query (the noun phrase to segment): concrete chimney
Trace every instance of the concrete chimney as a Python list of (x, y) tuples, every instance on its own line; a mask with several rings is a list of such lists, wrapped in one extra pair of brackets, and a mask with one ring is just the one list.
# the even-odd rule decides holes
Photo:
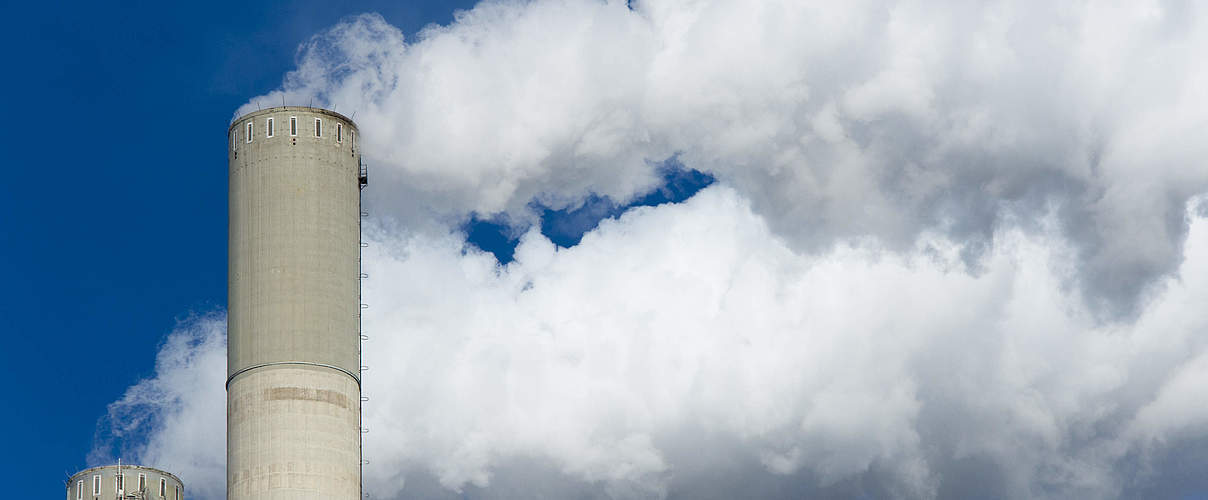
[(229, 177), (229, 224), (227, 428), (227, 499), (232, 500), (361, 500), (360, 370), (360, 191), (366, 180), (361, 167), (357, 126), (345, 116), (319, 108), (286, 106), (261, 110), (237, 118), (228, 131)]

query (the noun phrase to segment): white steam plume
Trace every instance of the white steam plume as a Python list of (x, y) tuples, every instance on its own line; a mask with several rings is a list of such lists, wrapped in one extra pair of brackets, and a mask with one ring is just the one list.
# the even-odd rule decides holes
[(1198, 64), (1208, 46), (1203, 3), (1140, 1), (1114, 7), (1086, 2), (852, 2), (651, 0), (643, 1), (486, 1), (446, 26), (430, 26), (408, 45), (399, 31), (374, 14), (352, 18), (306, 43), (282, 89), (253, 101), (325, 104), (355, 116), (367, 139), (364, 149), (375, 178), (368, 191), (374, 209), (413, 228), (501, 211), (523, 226), (534, 198), (555, 208), (575, 205), (590, 192), (625, 200), (658, 182), (651, 164), (677, 153), (684, 165), (711, 173), (749, 199), (755, 211), (796, 250), (821, 253), (843, 239), (873, 237), (895, 250), (910, 249), (923, 233), (937, 231), (954, 237), (973, 271), (999, 227), (1013, 215), (1028, 221), (1050, 212), (1079, 255), (1077, 279), (1091, 304), (1106, 318), (1130, 318), (1145, 287), (1176, 266), (1185, 231), (1182, 210), (1188, 197), (1208, 189), (1208, 142), (1201, 139), (1208, 116), (1208, 65)]
[(192, 317), (182, 322), (168, 335), (157, 356), (154, 375), (130, 387), (121, 399), (109, 405), (107, 414), (98, 426), (97, 442), (88, 459), (90, 466), (109, 465), (121, 458), (127, 463), (156, 467), (182, 477), (189, 498), (216, 499), (225, 498), (225, 432), (226, 314), (208, 314)]
[[(844, 480), (871, 474), (896, 497), (930, 497), (974, 479), (957, 477), (961, 461), (992, 464), (1002, 489), (968, 490), (947, 497), (1104, 498), (1150, 484), (1134, 470), (1188, 441), (1202, 447), (1208, 438), (1208, 414), (1197, 408), (1208, 352), (1208, 320), (1199, 305), (1208, 300), (1208, 222), (1196, 221), (1179, 281), (1169, 281), (1132, 326), (1097, 326), (1092, 314), (1062, 286), (1075, 261), (1052, 229), (1030, 237), (1018, 230), (1002, 231), (978, 278), (953, 269), (954, 261), (927, 250), (901, 257), (846, 246), (819, 257), (804, 257), (782, 244), (733, 189), (720, 187), (709, 188), (684, 204), (638, 210), (599, 227), (574, 248), (558, 250), (536, 231), (524, 236), (513, 263), (500, 269), (488, 253), (461, 254), (461, 239), (382, 234), (373, 239), (367, 296), (373, 298), (367, 416), (373, 438), (368, 443), (370, 485), (390, 499), (406, 493), (401, 480), (418, 469), (431, 472), (446, 488), (489, 487), (493, 468), (521, 456), (548, 460), (558, 472), (598, 485), (614, 496), (699, 495), (743, 478), (714, 476), (700, 489), (676, 476), (683, 468), (724, 469), (734, 461), (758, 461), (764, 476), (806, 474), (805, 487), (780, 496), (801, 498), (820, 491), (846, 497)], [(956, 250), (948, 241), (936, 238), (928, 247)]]
[[(1199, 403), (1208, 375), (1208, 227), (1200, 194), (1208, 190), (1204, 126), (1208, 121), (1208, 66), (1197, 62), (1208, 47), (1204, 8), (1195, 3), (1133, 1), (1120, 8), (1074, 2), (785, 2), (536, 0), (484, 2), (448, 26), (427, 28), (413, 43), (375, 14), (351, 18), (307, 43), (282, 89), (260, 100), (321, 103), (356, 117), (373, 177), (365, 196), (378, 220), (367, 228), (367, 326), (366, 484), (375, 498), (827, 498), (1042, 498), (1171, 497), (1208, 490), (1208, 414)], [(592, 192), (626, 200), (658, 184), (653, 164), (672, 155), (719, 180), (685, 203), (633, 210), (592, 230), (578, 246), (563, 250), (529, 229), (509, 266), (469, 247), (454, 227), (473, 213), (503, 213), (521, 232), (537, 216), (530, 202), (569, 208)], [(173, 360), (114, 407), (149, 409), (142, 450), (169, 443), (191, 463), (220, 463), (223, 451), (180, 416), (180, 408), (222, 408), (221, 375), (203, 360), (221, 358), (222, 344), (212, 336), (192, 352), (169, 340), (160, 358)], [(194, 473), (221, 482), (211, 465)]]
[[(849, 245), (815, 258), (795, 253), (775, 236), (734, 189), (712, 186), (683, 204), (640, 209), (603, 224), (572, 249), (559, 249), (535, 231), (525, 235), (513, 263), (500, 269), (489, 254), (464, 251), (461, 237), (370, 231), (367, 342), (366, 485), (374, 498), (518, 498), (546, 497), (661, 498), (941, 497), (1067, 498), (1170, 497), (1208, 486), (1179, 470), (1203, 470), (1208, 418), (1200, 403), (1208, 362), (1208, 320), (1199, 307), (1208, 300), (1208, 220), (1194, 218), (1178, 278), (1166, 280), (1134, 324), (1103, 326), (1062, 284), (1076, 261), (1048, 220), (1040, 232), (1003, 231), (978, 277), (960, 271), (956, 245), (937, 237), (904, 257)], [(220, 410), (223, 345), (210, 336), (202, 343), (169, 340), (156, 379), (137, 385), (119, 406), (168, 416), (152, 429), (146, 449), (171, 444), (163, 450), (209, 467), (187, 468), (187, 480), (221, 481), (222, 450), (209, 423), (180, 420), (184, 408)], [(165, 394), (177, 404), (155, 403)]]

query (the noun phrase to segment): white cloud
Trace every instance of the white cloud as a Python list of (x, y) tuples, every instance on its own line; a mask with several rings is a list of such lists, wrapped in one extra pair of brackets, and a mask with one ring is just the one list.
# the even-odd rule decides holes
[(465, 217), (468, 212), (507, 212), (514, 221), (532, 220), (528, 205), (533, 198), (556, 207), (578, 204), (589, 191), (622, 199), (641, 193), (656, 181), (651, 163), (677, 153), (684, 164), (714, 174), (745, 196), (776, 232), (798, 250), (819, 252), (844, 239), (874, 237), (898, 250), (910, 249), (921, 234), (940, 230), (959, 242), (973, 267), (1008, 213), (1028, 219), (1056, 211), (1066, 237), (1079, 249), (1081, 289), (1106, 317), (1130, 318), (1145, 287), (1175, 267), (1185, 232), (1181, 210), (1188, 197), (1208, 189), (1208, 169), (1199, 161), (1208, 151), (1199, 136), (1208, 108), (1208, 69), (1197, 63), (1208, 42), (1200, 4), (1139, 2), (1117, 7), (1081, 2), (836, 2), (651, 0), (641, 1), (548, 0), (531, 2), (491, 1), (459, 13), (453, 25), (429, 27), (412, 42), (375, 14), (352, 18), (307, 43), (282, 90), (257, 100), (325, 103), (357, 116), (375, 178), (368, 194), (374, 207), (414, 229)]
[(157, 356), (154, 375), (130, 387), (121, 399), (109, 405), (107, 417), (98, 425), (98, 440), (89, 457), (89, 465), (108, 465), (121, 458), (127, 463), (156, 467), (173, 473), (184, 480), (189, 497), (205, 499), (225, 498), (225, 435), (226, 317), (223, 313), (189, 317), (168, 335)]
[[(1208, 119), (1208, 67), (1197, 62), (1208, 41), (1199, 4), (1135, 2), (1117, 8), (1083, 3), (759, 2), (538, 0), (486, 2), (410, 42), (377, 15), (353, 17), (306, 44), (282, 91), (291, 103), (320, 102), (357, 116), (373, 176), (366, 200), (378, 220), (367, 228), (367, 365), (367, 484), (376, 498), (456, 496), (458, 490), (480, 497), (722, 497), (1168, 497), (1203, 485), (1168, 466), (1205, 465), (1208, 416), (1195, 402), (1207, 372), (1208, 232), (1196, 194), (1208, 191), (1203, 125)], [(154, 376), (111, 407), (116, 434), (143, 458), (181, 472), (188, 483), (221, 484), (222, 447), (213, 438), (222, 404), (220, 319), (208, 318), (170, 335)], [(674, 154), (687, 166), (714, 174), (719, 182), (683, 204), (636, 209), (591, 231), (572, 249), (559, 249), (534, 229), (524, 235), (513, 263), (502, 267), (451, 229), (473, 211), (531, 222), (530, 201), (570, 207), (592, 192), (624, 200), (657, 184), (653, 163)], [(193, 489), (199, 498), (220, 498), (220, 490)]]
[[(369, 229), (366, 362), (367, 488), (377, 498), (427, 497), (469, 489), (484, 498), (518, 497), (496, 487), (529, 473), (563, 478), (553, 497), (591, 493), (618, 498), (658, 497), (675, 491), (725, 491), (737, 484), (789, 481), (789, 489), (761, 493), (760, 497), (846, 496), (863, 480), (901, 498), (960, 497), (961, 464), (985, 463), (1002, 484), (978, 484), (979, 491), (1014, 498), (1112, 497), (1165, 480), (1160, 472), (1140, 473), (1181, 443), (1208, 438), (1208, 414), (1200, 411), (1195, 389), (1203, 384), (1208, 322), (1198, 308), (1208, 297), (1208, 224), (1195, 218), (1177, 279), (1165, 280), (1136, 324), (1100, 324), (1064, 283), (1075, 258), (1056, 230), (1002, 230), (981, 274), (972, 277), (943, 255), (952, 244), (938, 237), (901, 256), (873, 246), (842, 246), (824, 255), (799, 254), (782, 242), (734, 189), (718, 185), (683, 203), (635, 210), (590, 232), (576, 248), (559, 249), (535, 231), (525, 235), (512, 263), (500, 269), (489, 254), (464, 250), (461, 236)], [(134, 387), (119, 406), (165, 415), (145, 447), (184, 470), (187, 480), (218, 481), (223, 450), (212, 441), (213, 423), (195, 421), (223, 405), (221, 357), (225, 349), (209, 322), (204, 336), (191, 327), (174, 334), (164, 348), (156, 378)], [(417, 490), (427, 477), (440, 482), (437, 490)]]
[(1195, 272), (1208, 262), (1208, 226), (1194, 226), (1180, 280), (1166, 281), (1136, 325), (1102, 325), (1062, 283), (1075, 260), (1057, 232), (1002, 231), (981, 275), (972, 277), (926, 251), (899, 256), (868, 248), (842, 247), (821, 257), (797, 254), (779, 240), (734, 190), (717, 186), (683, 204), (636, 210), (589, 233), (578, 247), (558, 250), (536, 231), (525, 235), (512, 264), (498, 269), (489, 253), (461, 253), (461, 238), (377, 233), (367, 258), (373, 277), (365, 292), (375, 303), (366, 325), (373, 333), (366, 419), (374, 424), (367, 454), (377, 459), (368, 471), (372, 486), (391, 492), (404, 471), (429, 470), (448, 488), (489, 484), (492, 469), (517, 457), (549, 458), (565, 473), (589, 482), (641, 484), (646, 492), (674, 488), (677, 462), (663, 452), (684, 428), (725, 435), (741, 445), (739, 450), (700, 449), (700, 453), (747, 453), (778, 475), (810, 471), (823, 487), (874, 469), (887, 470), (904, 496), (931, 496), (948, 473), (939, 462), (974, 457), (995, 463), (1010, 483), (1004, 494), (1014, 497), (1111, 496), (1126, 486), (1128, 461), (1152, 433), (1187, 432), (1203, 438), (1207, 422), (1189, 393), (1202, 381), (1203, 332), (1208, 322), (1193, 304), (1208, 299), (1208, 273)]

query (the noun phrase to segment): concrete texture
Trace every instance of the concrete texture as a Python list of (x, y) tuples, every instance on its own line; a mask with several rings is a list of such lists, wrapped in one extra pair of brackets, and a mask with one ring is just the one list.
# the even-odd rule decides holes
[[(340, 114), (309, 107), (278, 107), (251, 113), (233, 121), (228, 134), (229, 171), (228, 424), (228, 499), (360, 499), (360, 438), (359, 263), (360, 238), (359, 153), (353, 146), (355, 125)], [(273, 137), (267, 137), (267, 119), (273, 118)], [(322, 120), (322, 136), (316, 136), (315, 119)], [(297, 119), (296, 135), (291, 135), (291, 117)], [(248, 122), (253, 130), (248, 142)]]
[(228, 388), (228, 499), (295, 499), (328, 498), (354, 499), (360, 496), (360, 477), (359, 388), (356, 381), (344, 374), (320, 367), (280, 365), (245, 372)]
[[(122, 493), (122, 499), (153, 500), (184, 500), (184, 486), (180, 479), (170, 473), (150, 467), (123, 464), (120, 468), (121, 473), (124, 477)], [(117, 465), (109, 465), (82, 470), (73, 475), (68, 482), (66, 499), (71, 500), (89, 500), (118, 498), (117, 476), (119, 469)], [(144, 487), (140, 489), (140, 475)]]

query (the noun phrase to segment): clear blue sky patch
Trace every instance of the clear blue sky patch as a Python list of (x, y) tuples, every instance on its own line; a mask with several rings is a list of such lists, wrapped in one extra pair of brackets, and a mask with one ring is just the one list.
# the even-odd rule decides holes
[[(710, 174), (686, 167), (674, 156), (660, 163), (658, 170), (663, 183), (655, 189), (623, 204), (617, 202), (610, 197), (593, 194), (587, 197), (580, 206), (574, 208), (552, 209), (535, 201), (530, 205), (541, 214), (540, 232), (561, 248), (568, 248), (577, 245), (585, 234), (598, 226), (601, 220), (616, 218), (631, 208), (681, 202), (690, 198), (702, 189), (716, 181)], [(500, 264), (506, 264), (512, 261), (519, 238), (529, 227), (515, 227), (504, 217), (480, 218), (478, 214), (473, 214), (463, 226), (468, 244), (495, 255)]]

